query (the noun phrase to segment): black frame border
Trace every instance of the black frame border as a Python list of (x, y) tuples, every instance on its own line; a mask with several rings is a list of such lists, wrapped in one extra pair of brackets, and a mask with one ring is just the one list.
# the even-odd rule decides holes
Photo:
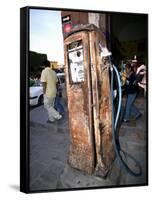
[(147, 68), (147, 77), (146, 108), (146, 130), (145, 128), (147, 138), (146, 141), (146, 156), (147, 160), (146, 178), (147, 182), (144, 184), (136, 184), (126, 185), (110, 186), (92, 187), (78, 188), (53, 189), (31, 191), (30, 188), (30, 159), (29, 155), (30, 149), (29, 124), (29, 92), (28, 88), (29, 86), (28, 82), (29, 50), (29, 39), (29, 9), (49, 10), (64, 11), (69, 11), (97, 13), (103, 13), (108, 14), (112, 13), (121, 14), (132, 14), (147, 15), (147, 32), (148, 30), (147, 37), (147, 57), (148, 65), (149, 67), (149, 41), (148, 43), (149, 35), (149, 14), (147, 13), (122, 12), (118, 11), (91, 10), (85, 9), (62, 8), (51, 7), (31, 6), (28, 6), (20, 8), (20, 191), (26, 193), (36, 193), (51, 192), (70, 191), (83, 190), (102, 189), (131, 187), (135, 186), (137, 187), (144, 186), (148, 186), (149, 182), (148, 171), (149, 162), (148, 161), (149, 156), (148, 151), (148, 142), (149, 137), (148, 124), (148, 92), (149, 88), (148, 84), (148, 66)]

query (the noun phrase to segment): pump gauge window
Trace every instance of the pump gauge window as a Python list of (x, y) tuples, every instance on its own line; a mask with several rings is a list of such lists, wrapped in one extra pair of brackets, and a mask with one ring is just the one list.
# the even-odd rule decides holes
[(68, 47), (68, 53), (69, 65), (70, 69), (69, 71), (71, 76), (72, 82), (73, 83), (79, 83), (84, 82), (84, 74), (83, 57), (83, 50), (82, 41), (78, 41), (71, 43)]

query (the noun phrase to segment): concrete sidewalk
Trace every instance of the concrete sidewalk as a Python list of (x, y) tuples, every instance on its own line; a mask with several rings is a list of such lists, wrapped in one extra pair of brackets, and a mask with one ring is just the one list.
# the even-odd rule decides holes
[[(122, 123), (120, 130), (119, 137), (121, 145), (124, 151), (130, 154), (139, 161), (142, 168), (142, 175), (138, 177), (131, 176), (120, 164), (117, 157), (114, 162), (111, 170), (108, 175), (106, 179), (101, 178), (94, 175), (89, 175), (85, 173), (75, 169), (71, 168), (68, 163), (68, 154), (70, 142), (70, 137), (68, 121), (68, 113), (66, 112), (63, 119), (54, 123), (50, 124), (46, 122), (48, 118), (46, 110), (41, 106), (34, 109), (30, 111), (30, 187), (32, 191), (39, 190), (62, 189), (76, 188), (103, 187), (108, 186), (131, 185), (135, 184), (142, 185), (146, 184), (147, 171), (146, 160), (146, 148), (147, 134), (145, 131), (145, 127), (146, 119), (144, 111), (145, 103), (145, 98), (141, 98), (137, 100), (137, 105), (143, 113), (142, 117), (136, 121), (128, 123)], [(132, 160), (126, 157), (126, 161), (133, 170), (138, 171), (138, 167), (136, 167)]]

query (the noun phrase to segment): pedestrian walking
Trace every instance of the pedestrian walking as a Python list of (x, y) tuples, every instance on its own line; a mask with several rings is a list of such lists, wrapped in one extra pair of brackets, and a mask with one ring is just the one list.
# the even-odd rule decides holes
[(140, 117), (141, 115), (140, 111), (138, 109), (134, 104), (138, 93), (138, 84), (136, 82), (136, 72), (134, 70), (135, 68), (129, 63), (127, 64), (126, 65), (126, 74), (127, 78), (126, 83), (126, 91), (127, 97), (125, 109), (124, 117), (123, 121), (125, 122), (129, 122), (132, 114), (135, 120), (136, 119)]
[(41, 76), (41, 82), (43, 87), (44, 105), (45, 108), (48, 112), (48, 122), (53, 122), (62, 118), (62, 115), (61, 115), (55, 110), (54, 105), (57, 92), (57, 90), (56, 85), (58, 80), (55, 72), (51, 69), (49, 61), (46, 61), (43, 63), (45, 67), (46, 68), (42, 71)]
[(57, 92), (55, 100), (55, 109), (62, 115), (63, 115), (65, 111), (62, 101), (62, 89), (58, 80), (57, 87)]
[(147, 81), (146, 80), (146, 74), (147, 72), (146, 67), (143, 63), (140, 67), (139, 66), (136, 72), (137, 76), (141, 76), (142, 78), (140, 82), (138, 82), (138, 84), (141, 88), (145, 89), (144, 90), (146, 94)]

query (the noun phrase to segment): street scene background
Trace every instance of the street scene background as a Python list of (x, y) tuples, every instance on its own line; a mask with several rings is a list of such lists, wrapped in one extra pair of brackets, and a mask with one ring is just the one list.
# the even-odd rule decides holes
[[(147, 115), (145, 110), (146, 104), (146, 97), (143, 90), (140, 90), (140, 94), (136, 102), (136, 106), (139, 108), (142, 115), (138, 120), (127, 123), (122, 123), (119, 134), (119, 138), (122, 146), (125, 151), (135, 157), (140, 163), (142, 170), (142, 175), (139, 177), (134, 177), (127, 173), (119, 163), (118, 159), (116, 159), (112, 166), (112, 169), (105, 180), (96, 176), (90, 176), (78, 170), (71, 168), (68, 162), (70, 139), (69, 123), (66, 92), (66, 84), (63, 90), (64, 95), (62, 101), (65, 111), (63, 119), (52, 124), (47, 124), (47, 112), (42, 105), (30, 107), (30, 188), (34, 191), (39, 190), (81, 188), (113, 186), (146, 184), (147, 178), (147, 144), (146, 119)], [(61, 12), (53, 11), (53, 15), (50, 11), (41, 10), (39, 11), (35, 10), (31, 10), (30, 21), (31, 30), (30, 47), (32, 51), (30, 51), (30, 85), (32, 86), (32, 80), (37, 81), (33, 77), (42, 70), (41, 62), (49, 58), (54, 60), (50, 61), (50, 66), (58, 73), (64, 73), (63, 46), (63, 37), (66, 32), (66, 27), (62, 26), (61, 17)], [(137, 31), (144, 29), (146, 30), (145, 19), (140, 16), (132, 15), (127, 14), (123, 16), (124, 20), (120, 21), (118, 25), (126, 26), (121, 33), (117, 26), (117, 21), (120, 17), (119, 14), (112, 14), (111, 27), (113, 34), (105, 31), (105, 36), (110, 42), (111, 48), (116, 49), (113, 52), (114, 61), (120, 69), (123, 68), (123, 62), (121, 66), (122, 59), (127, 60), (136, 59), (135, 54), (138, 53), (138, 59), (142, 59), (143, 63), (147, 63), (147, 38), (146, 31)], [(54, 15), (57, 21), (53, 21), (53, 25), (58, 23), (57, 30), (51, 31), (49, 38), (47, 35), (49, 31), (46, 27), (51, 25), (44, 26), (43, 21), (44, 20), (52, 19)], [(39, 52), (34, 52), (34, 48), (39, 48), (34, 44), (39, 45), (33, 41), (41, 35), (46, 34), (45, 41), (41, 43), (43, 44), (47, 43), (47, 47), (44, 52), (45, 46), (40, 48)], [(58, 50), (59, 47), (53, 46), (56, 41), (50, 42), (55, 34), (59, 40), (61, 53), (55, 54), (62, 57), (56, 57), (52, 58), (49, 49)], [(133, 165), (132, 160), (126, 157), (126, 161), (132, 169)], [(126, 95), (123, 96), (123, 108), (125, 108)], [(43, 27), (39, 33), (38, 26), (42, 23)], [(61, 26), (65, 32), (63, 35), (56, 33), (62, 31)], [(82, 15), (82, 22), (86, 17)], [(33, 28), (35, 23), (38, 27)], [(92, 13), (90, 19), (93, 21)], [(65, 14), (69, 17), (69, 12)], [(105, 20), (104, 15), (101, 20)], [(130, 23), (134, 18), (134, 23)], [(76, 20), (72, 23), (78, 23)], [(35, 20), (39, 21), (38, 25)], [(36, 33), (38, 37), (34, 37)]]
[[(14, 200), (27, 199), (34, 199), (38, 200), (43, 198), (47, 200), (51, 198), (54, 199), (59, 199), (64, 198), (68, 200), (72, 198), (74, 199), (85, 198), (89, 199), (102, 197), (103, 198), (110, 199), (114, 197), (114, 195), (118, 199), (139, 198), (137, 199), (149, 198), (151, 195), (151, 187), (152, 183), (150, 178), (148, 187), (140, 187), (124, 188), (110, 189), (75, 191), (69, 192), (58, 192), (37, 194), (33, 195), (33, 194), (26, 195), (23, 193), (19, 192), (19, 130), (19, 122), (20, 118), (19, 109), (19, 78), (20, 66), (19, 62), (20, 58), (19, 53), (19, 36), (20, 38), (19, 31), (19, 12), (20, 7), (23, 7), (28, 5), (52, 7), (72, 8), (76, 8), (100, 10), (104, 10), (128, 12), (132, 12), (149, 13), (149, 21), (151, 21), (151, 1), (140, 1), (142, 2), (128, 0), (123, 2), (119, 0), (113, 1), (103, 1), (101, 5), (98, 0), (91, 1), (89, 2), (85, 0), (83, 1), (70, 1), (66, 0), (54, 1), (44, 1), (39, 0), (35, 1), (32, 0), (28, 1), (9, 1), (5, 0), (7, 1), (2, 2), (0, 16), (1, 14), (1, 25), (2, 29), (1, 34), (1, 50), (2, 58), (1, 62), (2, 66), (6, 66), (6, 60), (8, 60), (8, 45), (9, 43), (9, 60), (11, 60), (11, 66), (8, 74), (8, 67), (2, 67), (2, 74), (7, 74), (8, 80), (12, 80), (14, 87), (12, 87), (10, 92), (10, 82), (6, 82), (6, 77), (4, 76), (1, 77), (1, 83), (5, 83), (5, 87), (1, 84), (2, 94), (6, 97), (1, 99), (1, 134), (3, 135), (0, 146), (1, 150), (1, 164), (0, 168), (1, 174), (1, 191), (0, 195), (1, 199), (5, 198)], [(151, 102), (151, 83), (151, 79), (149, 79), (149, 102)], [(151, 168), (151, 145), (149, 145), (149, 165)], [(9, 104), (9, 112), (11, 119), (8, 127), (8, 109), (6, 112), (6, 108)], [(151, 27), (151, 22), (149, 25), (149, 36), (152, 32)], [(149, 37), (149, 49), (151, 49), (151, 37)], [(149, 117), (151, 112), (151, 106), (149, 103)], [(149, 57), (149, 65), (151, 65), (151, 57)], [(151, 77), (151, 70), (149, 70), (149, 77)], [(149, 133), (149, 141), (151, 141), (151, 136)], [(151, 177), (151, 169), (149, 172), (149, 177)], [(10, 93), (12, 97), (10, 105)], [(149, 122), (149, 130), (150, 128), (150, 120)]]

